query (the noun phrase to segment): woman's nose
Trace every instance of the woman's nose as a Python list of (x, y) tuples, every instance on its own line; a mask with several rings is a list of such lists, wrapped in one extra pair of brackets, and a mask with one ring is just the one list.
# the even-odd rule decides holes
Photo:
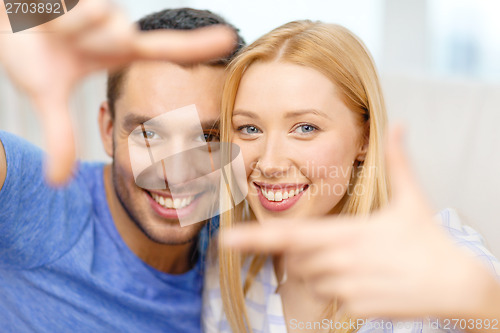
[(267, 140), (256, 166), (262, 173), (264, 177), (268, 178), (277, 177), (283, 177), (289, 171), (291, 164), (290, 158), (286, 144), (283, 140), (279, 140), (271, 138)]

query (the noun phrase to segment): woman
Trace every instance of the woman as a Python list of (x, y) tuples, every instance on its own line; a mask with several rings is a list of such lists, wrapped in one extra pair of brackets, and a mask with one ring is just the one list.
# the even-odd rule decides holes
[[(301, 21), (290, 23), (276, 29), (253, 43), (230, 65), (223, 95), (222, 120), (222, 141), (232, 141), (240, 147), (245, 161), (248, 189), (247, 206), (243, 205), (221, 216), (221, 229), (226, 230), (243, 220), (269, 221), (275, 218), (308, 220), (329, 215), (350, 215), (365, 216), (387, 204), (390, 194), (381, 148), (381, 138), (386, 125), (386, 113), (378, 78), (372, 59), (363, 44), (348, 29), (318, 22)], [(298, 267), (287, 277), (283, 269), (284, 259), (279, 256), (251, 256), (242, 258), (238, 253), (219, 246), (220, 288), (217, 277), (217, 264), (210, 268), (206, 277), (204, 323), (206, 331), (259, 332), (325, 331), (348, 332), (358, 329), (363, 323), (362, 331), (383, 330), (422, 330), (427, 323), (429, 329), (451, 329), (436, 322), (391, 323), (380, 320), (366, 323), (349, 317), (334, 293), (322, 292), (331, 299), (316, 298), (312, 291), (315, 283), (302, 278)], [(337, 261), (336, 271), (326, 270), (326, 274), (334, 277), (341, 270), (359, 271), (355, 260)], [(303, 252), (296, 262), (308, 263), (308, 267), (321, 266), (321, 255), (309, 257)], [(477, 234), (465, 233), (456, 238), (467, 238), (470, 246), (484, 253), (483, 248), (469, 237), (476, 238)], [(374, 268), (391, 255), (387, 253), (369, 266)], [(422, 313), (411, 312), (408, 317), (429, 313), (432, 303)], [(359, 240), (346, 235), (344, 244)], [(289, 228), (284, 222), (275, 222), (281, 229)], [(450, 212), (446, 211), (440, 215), (445, 221)], [(342, 290), (341, 285), (327, 290)], [(393, 252), (383, 243), (377, 245)], [(428, 230), (418, 225), (416, 230)], [(391, 284), (382, 276), (385, 285)], [(342, 243), (342, 239), (337, 239), (336, 244)], [(321, 252), (321, 247), (312, 251)], [(328, 255), (336, 254), (325, 250)]]
[[(430, 205), (415, 180), (401, 144), (401, 128), (391, 131), (385, 148), (387, 164), (392, 187), (391, 201), (385, 208), (367, 217), (350, 216), (321, 218), (317, 221), (313, 218), (285, 229), (271, 223), (265, 226), (251, 225), (240, 226), (224, 236), (225, 244), (237, 249), (257, 253), (273, 253), (287, 256), (287, 272), (305, 281), (316, 294), (325, 297), (338, 297), (359, 318), (424, 318), (428, 316), (439, 319), (442, 329), (457, 327), (476, 332), (498, 330), (500, 325), (500, 263), (483, 244), (481, 235), (469, 227), (461, 224), (459, 216), (453, 211), (448, 209), (441, 212), (437, 222)], [(435, 328), (438, 322), (435, 318), (430, 324)], [(417, 322), (413, 322), (413, 327), (418, 327)]]
[[(378, 77), (371, 56), (361, 41), (349, 31), (341, 26), (307, 21), (299, 21), (286, 24), (265, 35), (247, 48), (230, 66), (223, 95), (222, 118), (222, 141), (235, 143), (240, 147), (245, 161), (247, 175), (249, 211), (244, 204), (221, 216), (221, 230), (227, 229), (242, 220), (255, 219), (317, 217), (332, 214), (367, 214), (387, 203), (389, 194), (380, 148), (386, 124), (386, 113)], [(338, 323), (353, 322), (334, 299), (324, 300), (315, 298), (301, 281), (283, 272), (283, 258), (256, 256), (242, 259), (239, 253), (220, 247), (219, 252), (220, 278), (220, 291), (214, 282), (215, 268), (207, 274), (205, 317), (206, 330), (230, 330), (234, 332), (269, 331), (275, 326), (280, 331), (292, 330), (328, 319)], [(225, 319), (220, 312), (219, 291), (225, 311)], [(339, 325), (345, 328), (336, 331), (352, 331), (352, 325)], [(322, 331), (329, 331), (332, 327), (326, 324)]]

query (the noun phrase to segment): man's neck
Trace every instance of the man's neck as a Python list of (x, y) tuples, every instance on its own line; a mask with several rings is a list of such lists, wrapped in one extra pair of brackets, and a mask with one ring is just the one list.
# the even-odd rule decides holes
[(107, 200), (112, 217), (119, 234), (130, 249), (134, 253), (147, 264), (160, 271), (171, 274), (181, 274), (186, 272), (193, 267), (195, 260), (194, 246), (195, 242), (178, 245), (167, 245), (154, 242), (145, 235), (132, 220), (123, 207), (116, 194), (113, 184), (111, 166), (109, 165), (104, 167), (104, 181)]

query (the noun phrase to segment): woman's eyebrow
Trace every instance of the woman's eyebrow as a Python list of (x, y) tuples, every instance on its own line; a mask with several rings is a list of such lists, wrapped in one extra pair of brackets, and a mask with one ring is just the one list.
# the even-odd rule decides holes
[[(326, 119), (331, 119), (329, 115), (326, 113), (322, 111), (315, 109), (305, 109), (301, 110), (296, 110), (290, 111), (285, 114), (285, 118), (293, 118), (305, 115), (306, 114), (311, 114), (322, 117)], [(255, 113), (247, 110), (242, 110), (238, 109), (233, 111), (233, 117), (236, 116), (245, 116), (250, 118), (254, 118), (258, 119), (259, 118), (258, 114)]]
[(327, 119), (331, 119), (328, 114), (322, 111), (315, 109), (306, 109), (302, 110), (298, 110), (290, 111), (286, 113), (285, 118), (293, 118), (307, 114), (311, 114), (322, 117)]
[(247, 110), (245, 110), (238, 109), (233, 111), (233, 117), (236, 116), (245, 116), (251, 118), (259, 118), (258, 114), (255, 113)]

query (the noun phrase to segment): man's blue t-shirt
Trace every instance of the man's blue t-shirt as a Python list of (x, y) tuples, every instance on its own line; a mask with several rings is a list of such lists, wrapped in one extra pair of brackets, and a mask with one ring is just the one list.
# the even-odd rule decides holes
[(123, 241), (114, 225), (106, 199), (103, 180), (103, 164), (80, 163), (74, 180), (64, 189), (53, 189), (46, 185), (42, 170), (43, 153), (27, 142), (6, 132), (0, 132), (0, 138), (5, 148), (7, 160), (7, 177), (0, 193), (0, 332), (200, 332), (201, 295), (203, 270), (200, 259), (193, 269), (182, 275), (171, 275), (163, 273), (147, 265), (131, 251)]

